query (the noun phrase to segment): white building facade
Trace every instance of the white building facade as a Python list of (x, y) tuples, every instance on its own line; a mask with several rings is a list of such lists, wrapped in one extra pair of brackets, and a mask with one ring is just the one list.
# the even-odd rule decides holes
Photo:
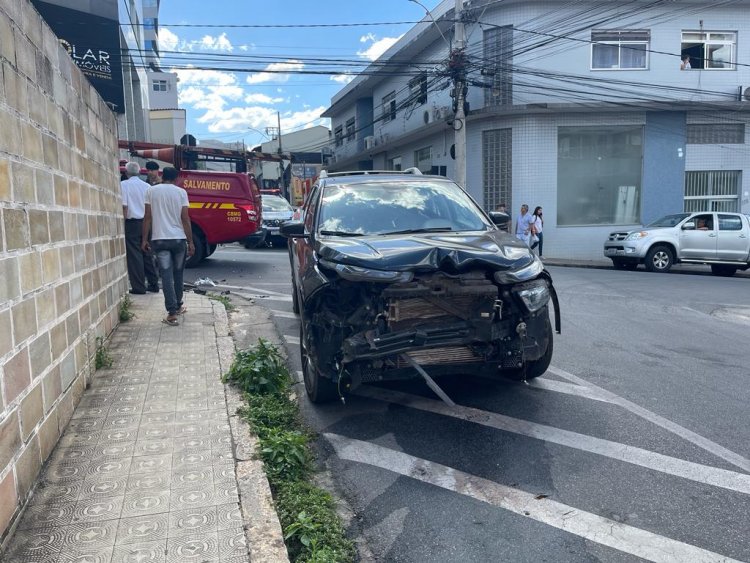
[[(464, 9), (468, 41), (466, 52), (468, 117), (465, 124), (467, 136), (467, 191), (488, 210), (504, 202), (515, 215), (522, 203), (544, 208), (546, 257), (601, 259), (602, 244), (610, 230), (646, 223), (668, 213), (699, 210), (739, 211), (750, 213), (750, 149), (747, 142), (747, 123), (750, 118), (750, 51), (740, 49), (744, 37), (750, 36), (750, 12), (742, 1), (725, 2), (708, 10), (703, 2), (688, 0), (631, 7), (611, 1), (569, 3), (561, 0), (471, 0)], [(403, 169), (415, 166), (426, 172), (454, 177), (453, 136), (452, 78), (446, 67), (452, 34), (454, 0), (445, 0), (432, 13), (437, 23), (426, 17), (378, 60), (382, 73), (372, 67), (339, 92), (324, 115), (332, 120), (334, 158), (330, 169)], [(690, 69), (681, 70), (681, 58), (690, 56)]]

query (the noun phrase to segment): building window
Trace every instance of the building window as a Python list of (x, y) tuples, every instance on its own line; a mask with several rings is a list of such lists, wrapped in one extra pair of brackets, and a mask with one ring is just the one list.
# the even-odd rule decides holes
[(681, 55), (690, 57), (690, 69), (719, 70), (734, 70), (736, 61), (737, 32), (721, 32), (687, 31), (682, 33)]
[(157, 18), (146, 17), (143, 21), (143, 26), (145, 30), (155, 30), (158, 25), (158, 21)]
[(483, 37), (483, 55), (485, 63), (485, 71), (491, 84), (490, 88), (484, 88), (484, 102), (486, 107), (494, 107), (512, 104), (513, 71), (513, 26), (504, 26), (502, 27), (494, 27), (485, 31)]
[(346, 140), (347, 142), (351, 141), (355, 139), (355, 118), (351, 118), (346, 121)]
[(425, 173), (429, 173), (432, 168), (432, 162), (431, 145), (417, 150), (414, 153), (414, 164), (421, 172)]
[(396, 119), (396, 99), (395, 90), (382, 98), (382, 108), (383, 122), (385, 123)]
[(602, 30), (591, 32), (591, 62), (591, 68), (595, 70), (632, 70), (648, 68), (648, 53), (650, 37), (650, 32), (646, 30)]
[(415, 106), (419, 106), (425, 104), (427, 101), (427, 80), (426, 76), (422, 75), (409, 81), (410, 93), (410, 99)]
[(639, 223), (642, 166), (643, 158), (643, 128), (639, 126), (612, 126), (608, 127), (558, 127), (557, 225), (611, 225)]
[(685, 173), (685, 187), (684, 212), (716, 211), (723, 212), (737, 212), (739, 203), (739, 190), (741, 183), (741, 171), (689, 171)]
[(482, 136), (482, 149), (484, 208), (489, 211), (496, 209), (503, 202), (508, 210), (512, 210), (512, 128), (483, 131)]
[(687, 124), (687, 144), (745, 144), (745, 123), (714, 123), (712, 124)]
[(398, 156), (387, 160), (387, 169), (395, 171), (402, 171), (402, 157)]
[(334, 131), (335, 145), (337, 147), (341, 147), (343, 144), (343, 127), (341, 126), (337, 126)]
[(158, 92), (164, 92), (168, 91), (168, 84), (167, 80), (154, 80), (153, 83), (153, 91)]

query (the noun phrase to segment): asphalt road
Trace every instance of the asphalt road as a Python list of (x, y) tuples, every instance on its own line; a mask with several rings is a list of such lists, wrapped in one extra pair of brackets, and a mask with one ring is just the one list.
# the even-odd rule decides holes
[[(750, 320), (750, 289), (747, 278), (550, 267), (563, 307), (563, 333), (557, 336), (551, 370), (532, 384), (484, 382), (456, 375), (439, 383), (459, 406), (449, 409), (420, 382), (364, 388), (345, 403), (312, 407), (301, 394), (307, 424), (321, 433), (320, 452), (336, 487), (358, 516), (351, 532), (362, 538), (377, 561), (675, 561), (750, 561)], [(271, 249), (248, 251), (238, 246), (223, 247), (197, 270), (188, 270), (186, 281), (206, 276), (270, 309), (295, 367), (299, 371), (298, 322), (292, 313), (287, 252)]]

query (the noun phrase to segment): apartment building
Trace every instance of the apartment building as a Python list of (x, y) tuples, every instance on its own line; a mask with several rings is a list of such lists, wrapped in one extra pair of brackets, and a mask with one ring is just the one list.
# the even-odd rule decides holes
[(750, 117), (750, 53), (740, 48), (744, 37), (750, 36), (750, 13), (742, 1), (708, 4), (691, 0), (625, 3), (606, 0), (573, 3), (560, 0), (470, 0), (464, 4), (463, 19), (466, 25), (467, 117), (465, 124), (454, 121), (453, 81), (447, 64), (454, 24), (454, 0), (445, 0), (363, 73), (336, 94), (324, 116), (332, 118), (334, 160), (330, 169), (402, 169), (415, 166), (426, 172), (454, 176), (454, 128), (467, 127), (467, 191), (488, 210), (504, 202), (515, 214), (522, 203), (543, 206), (545, 213), (545, 254), (553, 257), (591, 259), (601, 257), (601, 243), (612, 229), (643, 224), (670, 212), (708, 210), (750, 212), (750, 152), (747, 141), (747, 124)]

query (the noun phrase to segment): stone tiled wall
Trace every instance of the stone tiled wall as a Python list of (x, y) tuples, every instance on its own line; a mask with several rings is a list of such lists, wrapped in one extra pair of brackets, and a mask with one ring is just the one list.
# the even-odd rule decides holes
[(59, 42), (27, 0), (0, 0), (0, 540), (8, 536), (41, 468), (67, 424), (93, 370), (97, 336), (109, 334), (117, 322), (119, 299), (127, 288), (119, 181), (116, 118), (72, 61)]

